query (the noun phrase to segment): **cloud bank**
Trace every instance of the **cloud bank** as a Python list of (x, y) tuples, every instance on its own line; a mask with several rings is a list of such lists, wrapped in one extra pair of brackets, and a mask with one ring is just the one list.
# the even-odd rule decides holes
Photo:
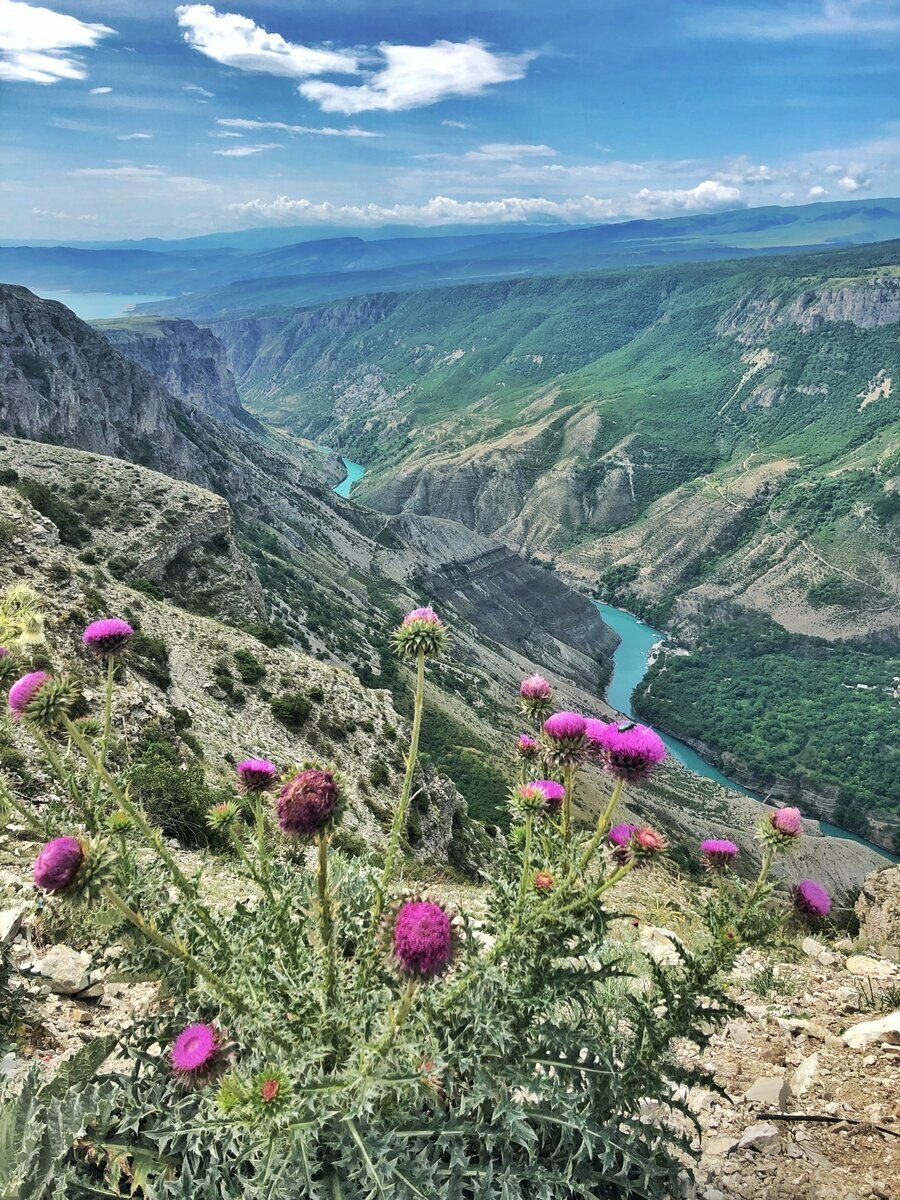
[(86, 78), (87, 72), (81, 59), (71, 52), (76, 49), (93, 47), (102, 39), (114, 33), (113, 29), (98, 23), (85, 23), (74, 17), (14, 0), (0, 0), (0, 80), (8, 82), (28, 82), (47, 85), (64, 80), (78, 80)]

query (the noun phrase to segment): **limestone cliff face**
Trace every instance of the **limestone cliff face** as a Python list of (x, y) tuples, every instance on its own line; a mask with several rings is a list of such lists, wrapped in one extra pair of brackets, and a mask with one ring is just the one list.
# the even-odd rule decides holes
[(224, 347), (212, 333), (187, 320), (149, 317), (133, 317), (92, 323), (126, 358), (147, 370), (172, 395), (188, 401), (223, 421), (254, 427), (256, 422), (241, 406), (233, 374), (227, 365)]

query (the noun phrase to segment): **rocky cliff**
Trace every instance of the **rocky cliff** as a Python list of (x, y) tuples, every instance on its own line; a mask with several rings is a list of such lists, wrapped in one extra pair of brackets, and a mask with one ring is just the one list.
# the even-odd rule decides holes
[(242, 408), (233, 375), (227, 364), (223, 345), (209, 330), (200, 328), (191, 321), (177, 319), (132, 317), (98, 321), (92, 323), (126, 358), (144, 368), (172, 395), (188, 401), (221, 420), (258, 429), (254, 419)]

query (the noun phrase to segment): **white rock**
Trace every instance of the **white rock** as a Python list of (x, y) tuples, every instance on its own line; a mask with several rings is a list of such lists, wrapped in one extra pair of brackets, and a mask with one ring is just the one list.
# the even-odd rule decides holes
[(787, 1080), (779, 1075), (770, 1077), (761, 1077), (757, 1079), (743, 1097), (744, 1102), (784, 1111), (791, 1098), (791, 1089)]
[(658, 963), (665, 965), (675, 965), (681, 961), (675, 946), (681, 944), (681, 939), (673, 931), (648, 924), (642, 926), (639, 941), (640, 947), (644, 953)]
[(703, 1143), (703, 1157), (724, 1157), (738, 1147), (738, 1139), (726, 1136), (716, 1136), (718, 1137), (706, 1138)]
[(900, 1009), (883, 1017), (870, 1021), (859, 1023), (848, 1028), (842, 1036), (842, 1042), (853, 1049), (862, 1049), (876, 1042), (888, 1041), (893, 1042), (900, 1040)]
[(9, 944), (15, 939), (21, 927), (24, 918), (27, 912), (27, 907), (19, 906), (0, 911), (0, 944)]
[(780, 1132), (777, 1126), (769, 1122), (764, 1122), (749, 1127), (745, 1130), (738, 1143), (738, 1149), (751, 1149), (760, 1150), (767, 1153), (776, 1153), (780, 1148)]
[(76, 994), (88, 986), (91, 963), (90, 957), (85, 951), (78, 952), (67, 946), (60, 944), (51, 948), (41, 961), (39, 965), (40, 974), (46, 979), (51, 990), (59, 994)]
[(848, 957), (845, 964), (846, 970), (854, 976), (879, 978), (884, 980), (894, 974), (896, 969), (892, 963), (882, 959), (875, 959), (862, 955)]
[(796, 1095), (804, 1095), (817, 1076), (819, 1065), (819, 1053), (812, 1053), (801, 1062), (795, 1071), (791, 1080), (791, 1090)]

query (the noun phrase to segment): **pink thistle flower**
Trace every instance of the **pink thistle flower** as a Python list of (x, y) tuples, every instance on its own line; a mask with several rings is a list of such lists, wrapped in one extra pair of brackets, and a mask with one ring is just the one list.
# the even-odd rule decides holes
[(219, 1052), (219, 1040), (215, 1029), (207, 1024), (194, 1024), (185, 1028), (174, 1041), (170, 1051), (170, 1060), (173, 1071), (185, 1080), (196, 1081), (211, 1069)]
[(313, 768), (303, 770), (282, 788), (276, 804), (276, 811), (279, 824), (285, 834), (312, 836), (321, 832), (335, 819), (341, 799), (335, 776), (332, 772)]
[(418, 622), (424, 622), (430, 624), (439, 626), (443, 624), (434, 610), (431, 606), (425, 606), (411, 610), (405, 615), (402, 621), (402, 625), (407, 627)]
[(453, 933), (450, 915), (442, 908), (431, 901), (413, 900), (405, 903), (400, 907), (393, 925), (393, 950), (396, 963), (401, 972), (426, 981), (434, 978), (444, 972), (450, 964), (453, 951)]
[(650, 827), (639, 827), (632, 833), (632, 844), (636, 854), (642, 857), (652, 857), (665, 849), (666, 845), (665, 837)]
[(117, 655), (125, 649), (134, 634), (134, 630), (127, 621), (116, 617), (102, 619), (89, 624), (84, 631), (82, 638), (84, 645), (98, 655), (105, 656)]
[(527, 700), (540, 700), (549, 701), (552, 697), (552, 688), (548, 681), (539, 674), (534, 674), (521, 682), (519, 692), (521, 698)]
[(273, 786), (278, 774), (278, 767), (268, 759), (250, 757), (237, 764), (236, 771), (240, 790), (245, 793), (261, 792), (268, 790)]
[(537, 891), (542, 892), (551, 891), (555, 884), (555, 879), (552, 873), (545, 871), (538, 871), (534, 873), (533, 882), (533, 886)]
[(517, 752), (525, 761), (531, 761), (537, 756), (539, 748), (536, 740), (527, 734), (521, 733), (518, 739), (516, 747)]
[(793, 888), (793, 896), (795, 907), (798, 913), (808, 918), (823, 918), (829, 914), (832, 906), (832, 901), (826, 889), (814, 881), (810, 880), (803, 880)]
[(593, 730), (595, 737), (591, 738), (592, 745), (596, 747), (606, 771), (619, 779), (635, 782), (645, 779), (666, 756), (666, 748), (658, 734), (647, 726), (639, 724), (629, 723), (622, 725), (597, 723), (602, 727)]
[(261, 1100), (266, 1103), (270, 1103), (276, 1100), (281, 1089), (281, 1084), (279, 1079), (274, 1077), (269, 1077), (263, 1081), (260, 1087), (259, 1092)]
[(617, 848), (627, 848), (630, 844), (632, 836), (637, 828), (634, 824), (621, 823), (611, 827), (607, 835), (609, 841), (611, 845)]
[(553, 715), (544, 723), (543, 732), (551, 739), (557, 741), (569, 740), (577, 738), (583, 738), (585, 734), (586, 722), (584, 717), (580, 714), (572, 712), (561, 712)]
[(37, 887), (52, 894), (63, 893), (73, 884), (85, 860), (84, 848), (79, 840), (71, 836), (63, 836), (50, 840), (41, 850), (34, 864), (33, 873), (34, 882)]
[(585, 732), (589, 745), (589, 750), (595, 753), (599, 753), (601, 746), (601, 738), (603, 733), (608, 727), (608, 723), (594, 718), (586, 718), (585, 723)]
[(431, 606), (424, 606), (410, 611), (405, 616), (394, 634), (394, 642), (398, 653), (403, 656), (412, 657), (422, 654), (427, 657), (439, 654), (444, 650), (447, 644), (447, 628)]
[(701, 849), (704, 860), (704, 865), (710, 870), (721, 870), (730, 866), (739, 854), (739, 847), (733, 842), (726, 839), (707, 839), (701, 842)]
[(50, 681), (50, 675), (43, 671), (37, 671), (25, 675), (10, 687), (8, 697), (8, 703), (12, 720), (16, 721), (21, 720), (28, 706), (37, 695), (41, 688)]
[(772, 827), (779, 833), (788, 837), (798, 837), (802, 832), (802, 819), (800, 811), (795, 807), (783, 807), (775, 811), (771, 816)]
[(541, 742), (545, 758), (552, 768), (557, 769), (580, 765), (586, 756), (587, 744), (585, 729), (585, 718), (580, 714), (573, 712), (562, 712), (551, 715), (544, 723), (541, 738)]
[(530, 786), (539, 789), (543, 795), (547, 808), (552, 811), (557, 811), (561, 806), (565, 798), (565, 789), (563, 785), (556, 781), (552, 780), (540, 780), (533, 782)]

